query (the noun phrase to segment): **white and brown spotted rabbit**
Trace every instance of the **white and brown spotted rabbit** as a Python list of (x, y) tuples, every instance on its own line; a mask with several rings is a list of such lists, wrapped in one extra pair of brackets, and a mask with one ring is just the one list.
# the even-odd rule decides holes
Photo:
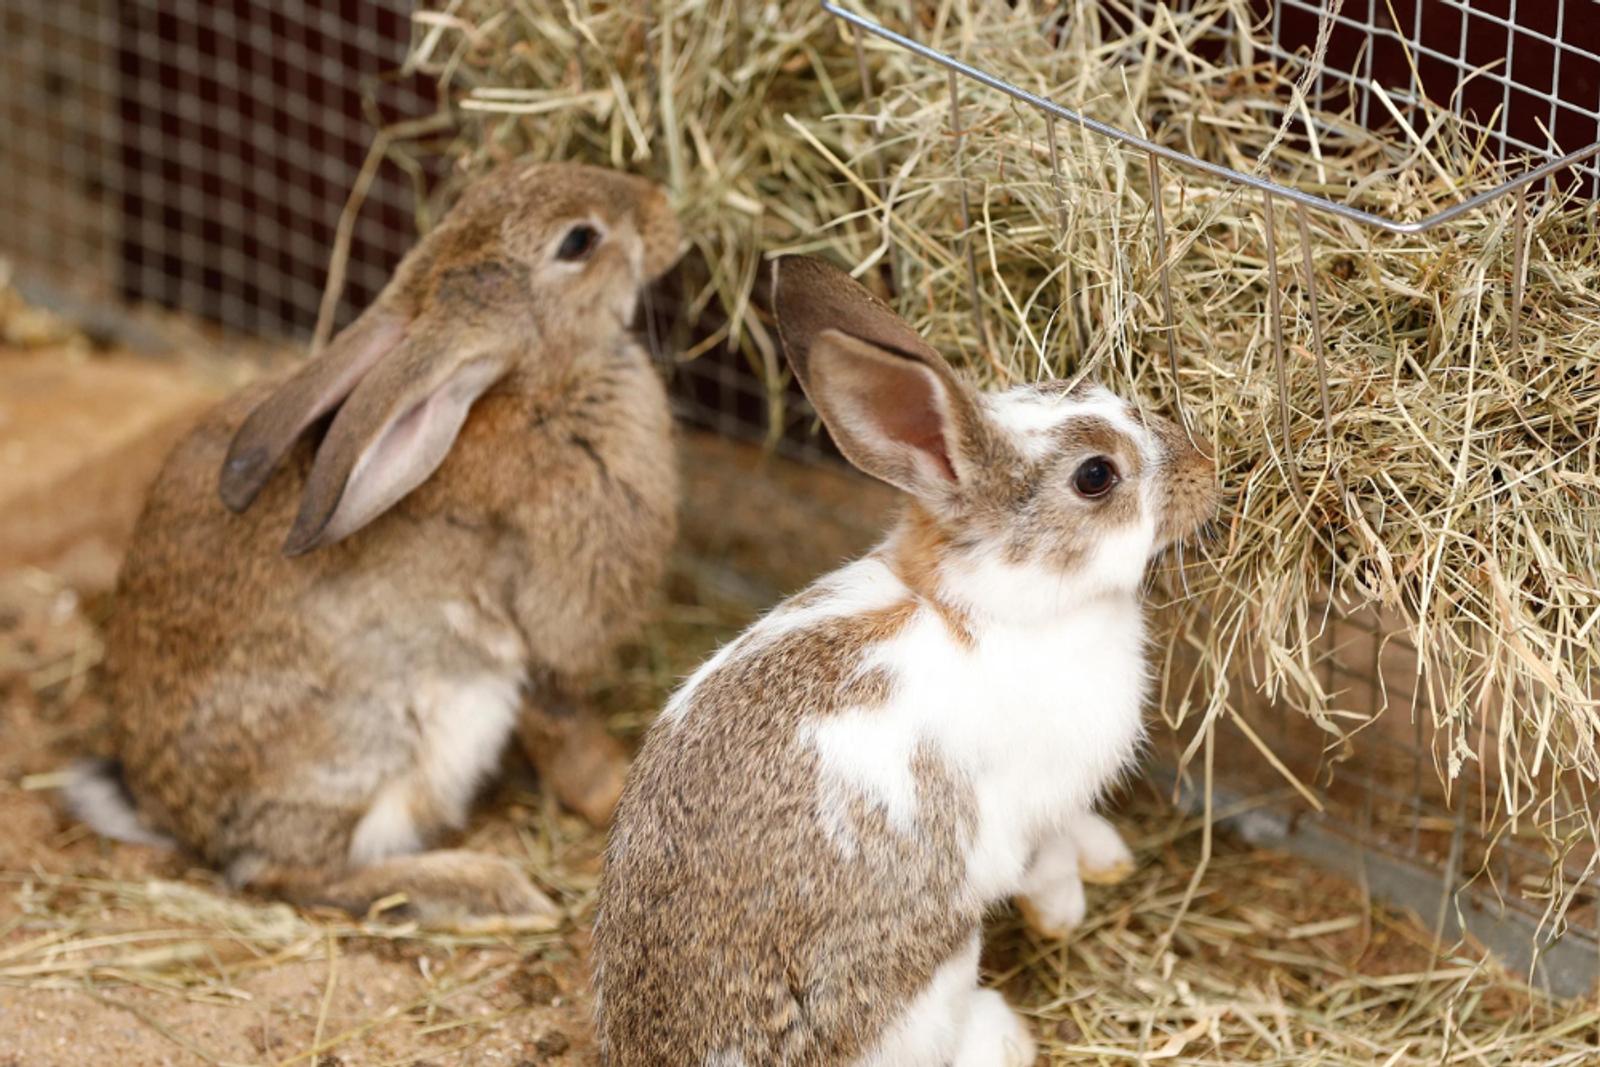
[(430, 850), (462, 826), (475, 790), (516, 730), (559, 797), (597, 822), (607, 819), (626, 770), (620, 747), (566, 698), (636, 623), (662, 573), (675, 528), (677, 480), (669, 409), (661, 381), (628, 327), (642, 288), (677, 259), (680, 231), (663, 191), (644, 180), (584, 165), (508, 164), (477, 182), (402, 263), (376, 302), (320, 355), (286, 379), (248, 390), (221, 405), (169, 456), (136, 529), (108, 629), (105, 668), (115, 761), (83, 769), (68, 795), (83, 818), (113, 836), (175, 841), (225, 870), (231, 881), (296, 900), (360, 908), (399, 892), (423, 920), (548, 908), (519, 869), (489, 855)]
[(1139, 747), (1148, 675), (1139, 589), (1149, 559), (1206, 521), (1218, 502), (1213, 464), (1169, 421), (1145, 419), (1102, 388), (1041, 385), (980, 394), (958, 379), (929, 345), (843, 273), (814, 259), (780, 260), (773, 301), (788, 359), (839, 447), (856, 466), (910, 494), (909, 512), (880, 548), (787, 601), (701, 666), (669, 703), (630, 772), (608, 851), (593, 952), (601, 1051), (610, 1067), (1019, 1066), (1035, 1058), (1029, 1031), (995, 991), (978, 988), (979, 925), (987, 909), (1015, 895), (1047, 932), (1068, 929), (1083, 916), (1082, 879), (1130, 867), (1132, 855), (1091, 806)]

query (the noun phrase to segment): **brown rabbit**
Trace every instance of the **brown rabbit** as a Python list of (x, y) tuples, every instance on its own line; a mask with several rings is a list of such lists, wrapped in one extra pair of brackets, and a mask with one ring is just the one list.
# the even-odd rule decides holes
[(428, 849), (462, 826), (474, 791), (518, 726), (558, 796), (597, 822), (609, 816), (625, 765), (619, 749), (592, 720), (566, 709), (565, 698), (636, 623), (661, 574), (675, 530), (677, 487), (670, 415), (662, 383), (628, 328), (642, 287), (677, 259), (680, 232), (663, 190), (637, 177), (570, 164), (511, 164), (478, 181), (402, 263), (376, 302), (320, 355), (284, 380), (247, 390), (214, 410), (167, 459), (136, 529), (108, 629), (105, 665), (116, 761), (83, 767), (68, 794), (82, 818), (114, 837), (175, 840), (224, 870), (234, 884), (355, 910), (400, 892), (420, 919), (545, 910), (551, 906), (517, 868), (491, 856)]
[(793, 256), (779, 261), (773, 302), (787, 358), (841, 451), (858, 467), (909, 494), (907, 516), (879, 548), (786, 601), (711, 658), (670, 700), (631, 770), (606, 857), (593, 947), (601, 1059), (613, 1067), (1022, 1067), (1036, 1059), (1031, 1034), (996, 991), (978, 986), (981, 921), (986, 910), (1014, 896), (1044, 933), (1063, 933), (1084, 917), (1083, 881), (1111, 880), (1132, 869), (1133, 855), (1092, 806), (1107, 784), (1128, 767), (1139, 745), (1149, 676), (1139, 591), (1149, 559), (1208, 520), (1218, 501), (1214, 466), (1175, 424), (1138, 411), (1099, 386), (1044, 383), (983, 394), (958, 377), (924, 339), (841, 271), (820, 261)]

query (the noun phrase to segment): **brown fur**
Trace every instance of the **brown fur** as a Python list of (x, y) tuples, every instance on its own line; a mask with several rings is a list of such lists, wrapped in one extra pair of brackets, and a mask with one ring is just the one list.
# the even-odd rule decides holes
[(699, 683), (688, 718), (652, 732), (631, 773), (611, 843), (595, 937), (601, 1045), (613, 1066), (702, 1064), (715, 1052), (732, 1052), (748, 1065), (837, 1066), (862, 1054), (942, 962), (966, 945), (980, 916), (976, 902), (960, 908), (961, 855), (977, 817), (970, 791), (929, 754), (917, 759), (918, 810), (927, 813), (911, 836), (888, 826), (883, 812), (858, 801), (851, 811), (853, 854), (844, 856), (818, 825), (817, 763), (796, 736), (803, 720), (886, 702), (889, 678), (856, 670), (870, 647), (899, 633), (919, 608), (907, 602), (875, 614), (837, 620), (785, 635), (731, 660)]
[(905, 512), (893, 536), (883, 550), (887, 562), (900, 580), (919, 595), (927, 606), (936, 612), (957, 644), (970, 650), (975, 641), (971, 620), (963, 609), (947, 602), (939, 593), (938, 567), (950, 556), (951, 535), (923, 508), (912, 504)]
[(1214, 460), (1210, 454), (1176, 423), (1163, 419), (1150, 419), (1147, 423), (1166, 448), (1169, 457), (1163, 479), (1167, 495), (1159, 510), (1158, 542), (1164, 546), (1177, 542), (1214, 517), (1219, 499)]
[[(348, 451), (362, 439), (353, 404), (381, 405), (357, 390), (321, 440), (298, 434), (294, 392), (318, 374), (316, 361), (287, 382), (256, 387), (222, 404), (171, 454), (150, 495), (121, 575), (117, 609), (108, 624), (106, 663), (115, 750), (142, 818), (242, 880), (302, 899), (362, 908), (381, 895), (409, 891), (419, 912), (482, 912), (530, 902), (531, 886), (510, 867), (449, 854), (399, 857), (358, 872), (346, 870), (352, 831), (382, 785), (408, 779), (421, 758), (412, 702), (420, 689), (486, 673), (527, 672), (541, 718), (547, 693), (581, 681), (635, 625), (658, 581), (675, 528), (676, 474), (665, 390), (619, 314), (643, 282), (675, 257), (678, 230), (662, 194), (645, 182), (593, 168), (513, 164), (476, 185), (406, 260), (365, 320), (391, 315), (403, 322), (407, 343), (370, 371), (401, 407), (417, 380), (447, 372), (463, 358), (500, 360), (505, 369), (475, 403), (437, 471), (397, 503), (342, 539), (322, 540), (316, 520), (343, 483), (315, 484), (333, 445)], [(579, 272), (552, 273), (541, 251), (575, 219), (598, 216), (617, 236), (637, 231), (645, 250), (641, 274), (611, 237)], [(428, 844), (456, 829), (439, 799), (418, 787), (408, 805)], [(314, 536), (293, 559), (278, 550), (297, 513)], [(606, 767), (611, 797), (585, 796), (586, 815), (605, 817), (621, 775)], [(251, 461), (223, 468), (230, 446)], [(217, 500), (218, 469), (230, 508)]]

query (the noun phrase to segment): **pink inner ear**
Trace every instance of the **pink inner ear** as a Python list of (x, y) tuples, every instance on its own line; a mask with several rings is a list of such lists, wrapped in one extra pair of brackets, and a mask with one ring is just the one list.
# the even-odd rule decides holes
[(914, 397), (903, 397), (904, 409), (901, 418), (902, 425), (897, 435), (908, 445), (922, 452), (938, 464), (941, 474), (953, 482), (957, 478), (948, 453), (942, 417), (931, 394), (925, 393), (919, 404)]
[[(367, 524), (429, 478), (445, 459), (477, 398), (500, 377), (503, 367), (498, 360), (483, 359), (457, 368), (442, 383), (406, 407), (395, 410), (393, 417), (373, 430), (345, 480), (336, 507), (326, 524), (326, 540), (339, 540)], [(409, 392), (396, 399), (408, 400), (415, 394)]]
[(891, 439), (913, 449), (933, 460), (942, 476), (953, 482), (956, 475), (948, 450), (945, 422), (935, 391), (934, 380), (928, 372), (907, 360), (903, 366), (862, 364), (862, 368), (872, 379), (864, 385), (862, 399), (875, 414), (880, 431)]

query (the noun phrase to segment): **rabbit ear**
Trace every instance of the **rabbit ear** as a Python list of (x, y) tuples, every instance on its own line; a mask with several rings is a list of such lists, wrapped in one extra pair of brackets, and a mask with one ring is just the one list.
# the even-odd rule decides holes
[(444, 460), (477, 398), (505, 374), (506, 360), (496, 355), (468, 353), (442, 360), (437, 350), (407, 344), (367, 375), (340, 409), (319, 448), (303, 492), (300, 509), (283, 548), (286, 555), (295, 556), (345, 538), (372, 521), (427, 479)]
[(219, 492), (224, 505), (237, 514), (249, 507), (295, 442), (309, 426), (344, 400), (362, 378), (405, 337), (406, 323), (401, 317), (372, 308), (334, 339), (322, 354), (310, 361), (253, 410), (233, 438), (219, 476)]
[(811, 257), (786, 257), (775, 266), (773, 302), (785, 351), (807, 394), (844, 455), (862, 471), (921, 498), (938, 497), (967, 480), (985, 428), (972, 391), (952, 373), (942, 357), (908, 325), (845, 273)]
[(810, 348), (808, 395), (844, 455), (860, 470), (921, 498), (938, 498), (963, 482), (971, 469), (970, 437), (975, 411), (962, 385), (919, 360), (873, 345), (835, 329), (819, 334)]

